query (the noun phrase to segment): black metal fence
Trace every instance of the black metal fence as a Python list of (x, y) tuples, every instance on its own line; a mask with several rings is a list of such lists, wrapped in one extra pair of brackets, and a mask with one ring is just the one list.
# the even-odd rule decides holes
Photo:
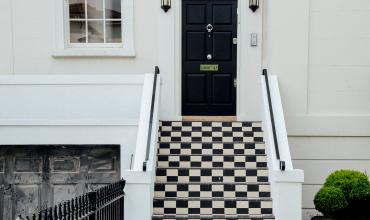
[(18, 219), (23, 220), (124, 220), (124, 192), (125, 180), (121, 180), (121, 181), (114, 183), (83, 195), (61, 203), (50, 208), (46, 209), (27, 217), (19, 216), (18, 215)]

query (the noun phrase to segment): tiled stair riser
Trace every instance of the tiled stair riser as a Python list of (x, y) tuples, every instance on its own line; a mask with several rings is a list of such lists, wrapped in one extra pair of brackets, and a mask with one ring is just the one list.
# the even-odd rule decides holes
[(207, 198), (270, 198), (270, 186), (267, 184), (217, 184), (213, 183), (209, 184), (203, 183), (180, 183), (176, 184), (166, 183), (157, 183), (155, 186), (155, 197), (160, 198), (196, 198), (200, 197)]

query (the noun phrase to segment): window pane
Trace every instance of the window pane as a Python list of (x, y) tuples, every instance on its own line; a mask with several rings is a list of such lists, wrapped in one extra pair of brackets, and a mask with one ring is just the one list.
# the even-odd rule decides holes
[(87, 0), (87, 13), (88, 19), (103, 19), (103, 0)]
[(85, 21), (70, 21), (70, 42), (73, 43), (86, 43), (86, 25)]
[(122, 42), (122, 38), (121, 29), (122, 29), (121, 25), (121, 21), (106, 21), (106, 42), (109, 43), (120, 43)]
[(103, 33), (104, 29), (103, 25), (103, 21), (88, 21), (88, 43), (104, 43), (104, 35)]
[(69, 12), (70, 18), (85, 18), (85, 5), (84, 0), (69, 0)]
[(106, 0), (105, 2), (106, 18), (121, 18), (121, 0)]

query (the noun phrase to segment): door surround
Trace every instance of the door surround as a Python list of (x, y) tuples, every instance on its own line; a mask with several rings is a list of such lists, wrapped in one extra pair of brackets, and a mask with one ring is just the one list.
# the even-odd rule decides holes
[[(243, 0), (238, 0), (238, 15), (237, 36), (238, 40), (237, 51), (237, 76), (238, 82), (236, 94), (236, 115), (238, 120), (261, 120), (260, 111), (260, 90), (260, 78), (262, 66), (262, 47), (263, 19), (264, 1), (260, 2), (260, 8), (254, 14), (249, 8), (248, 2)], [(163, 81), (162, 86), (161, 109), (160, 120), (182, 120), (181, 104), (182, 66), (182, 24), (182, 0), (172, 2), (172, 8), (166, 13), (158, 7), (159, 12), (158, 21), (158, 36), (159, 48), (162, 48), (158, 52), (158, 63), (161, 69), (162, 77)], [(251, 33), (258, 33), (258, 47), (251, 47), (249, 41)]]

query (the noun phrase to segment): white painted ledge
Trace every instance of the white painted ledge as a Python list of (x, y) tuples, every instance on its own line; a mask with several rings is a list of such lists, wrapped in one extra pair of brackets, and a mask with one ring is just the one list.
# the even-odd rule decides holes
[(32, 119), (28, 119), (30, 120), (24, 119), (25, 120), (19, 119), (1, 119), (0, 122), (0, 126), (138, 126), (138, 120), (136, 119), (111, 119), (93, 120), (85, 119), (87, 120), (79, 119), (73, 120), (69, 119), (63, 120), (54, 120)]
[(140, 171), (130, 170), (126, 170), (122, 172), (122, 178), (126, 180), (126, 184), (152, 184), (153, 174), (153, 172), (147, 171), (148, 172)]
[(303, 170), (293, 169), (295, 170), (279, 171), (281, 170), (275, 171), (277, 170), (271, 170), (272, 179), (276, 182), (279, 183), (303, 183), (304, 181), (304, 174)]
[(0, 85), (8, 85), (6, 86), (15, 85), (143, 85), (145, 74), (116, 74), (98, 75), (76, 74), (63, 75), (55, 74), (46, 74), (42, 75), (38, 74), (16, 75), (12, 75), (0, 75)]
[(106, 48), (90, 49), (86, 48), (80, 49), (82, 48), (67, 48), (69, 49), (53, 50), (52, 55), (52, 56), (56, 58), (71, 57), (135, 57), (136, 55), (135, 51), (132, 47), (132, 49), (128, 49)]

